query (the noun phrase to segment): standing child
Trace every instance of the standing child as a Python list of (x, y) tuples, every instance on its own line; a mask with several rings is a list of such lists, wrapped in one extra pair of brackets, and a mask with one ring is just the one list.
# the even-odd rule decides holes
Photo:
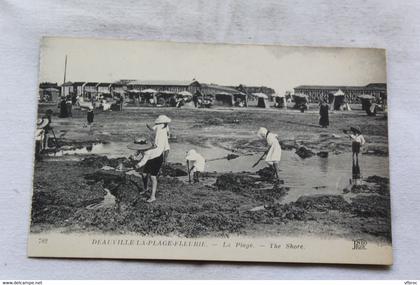
[(359, 127), (351, 127), (350, 129), (352, 133), (352, 134), (348, 135), (347, 130), (343, 130), (343, 132), (349, 136), (351, 140), (352, 144), (352, 176), (353, 180), (357, 183), (357, 181), (361, 178), (360, 169), (358, 161), (358, 154), (359, 156), (361, 146), (365, 144), (365, 140), (363, 136)]
[(45, 132), (45, 127), (47, 126), (48, 122), (42, 118), (37, 120), (36, 139), (36, 145), (35, 152), (36, 154), (40, 154), (45, 148), (46, 142), (45, 144), (46, 139)]
[(281, 147), (278, 140), (278, 135), (270, 132), (266, 128), (262, 127), (258, 130), (258, 131), (257, 135), (262, 139), (264, 139), (269, 147), (267, 151), (265, 153), (266, 157), (265, 159), (266, 163), (272, 167), (277, 180), (279, 180), (279, 163), (281, 159)]
[[(47, 109), (49, 110), (46, 110), (45, 114), (42, 118), (46, 123), (45, 127), (43, 128), (44, 130), (45, 137), (44, 142), (43, 149), (49, 149), (49, 144), (50, 132), (53, 132), (52, 125), (51, 127), (52, 122), (51, 118), (52, 114), (53, 113), (51, 109)], [(55, 143), (57, 144), (56, 140)]]
[(87, 114), (87, 121), (88, 125), (91, 125), (93, 123), (94, 119), (94, 113), (93, 106), (90, 106), (88, 111)]
[(144, 138), (140, 138), (136, 139), (134, 143), (129, 145), (128, 148), (137, 150), (138, 152), (137, 156), (133, 159), (140, 160), (135, 167), (138, 169), (142, 169), (142, 173), (144, 190), (147, 191), (148, 185), (148, 181), (151, 180), (152, 184), (152, 190), (150, 198), (146, 201), (149, 203), (156, 201), (157, 182), (158, 184), (157, 177), (163, 162), (163, 153), (161, 148), (155, 147)]
[[(199, 176), (201, 172), (204, 172), (205, 166), (205, 160), (203, 156), (198, 153), (193, 149), (192, 149), (187, 152), (187, 153), (186, 157), (188, 169), (188, 173), (193, 175), (193, 179), (194, 183), (199, 182)], [(193, 164), (191, 168), (189, 167), (190, 163)]]
[(167, 160), (167, 158), (169, 154), (170, 149), (169, 140), (170, 132), (169, 128), (169, 124), (171, 121), (171, 119), (165, 115), (160, 115), (155, 121), (155, 125), (152, 127), (146, 124), (147, 128), (152, 131), (154, 132), (154, 143), (158, 148), (162, 148), (163, 150), (163, 154), (164, 164)]

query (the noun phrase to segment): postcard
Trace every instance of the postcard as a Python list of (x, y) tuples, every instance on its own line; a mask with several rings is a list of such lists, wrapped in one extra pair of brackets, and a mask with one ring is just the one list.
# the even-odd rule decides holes
[(34, 177), (28, 253), (29, 257), (146, 259), (365, 264), (390, 265), (392, 260), (387, 108), (386, 53), (384, 49), (356, 48), (293, 47), (273, 45), (212, 44), (45, 37), (41, 40), (36, 131), (34, 157)]

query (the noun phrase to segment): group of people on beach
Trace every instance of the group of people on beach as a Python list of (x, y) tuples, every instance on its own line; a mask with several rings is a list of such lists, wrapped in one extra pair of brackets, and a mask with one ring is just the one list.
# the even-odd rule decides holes
[[(154, 202), (156, 199), (156, 194), (158, 182), (157, 178), (161, 172), (161, 170), (167, 160), (170, 149), (169, 141), (170, 133), (169, 125), (172, 119), (165, 115), (159, 115), (155, 121), (153, 126), (146, 125), (147, 129), (153, 133), (152, 138), (145, 136), (136, 138), (133, 143), (129, 144), (128, 148), (137, 152), (131, 158), (136, 161), (135, 170), (140, 173), (143, 181), (143, 187), (146, 192), (151, 181), (151, 194), (147, 202)], [(263, 159), (272, 168), (273, 172), (274, 180), (280, 181), (279, 166), (282, 150), (278, 139), (278, 135), (263, 127), (257, 130), (257, 136), (264, 141), (267, 148), (258, 162)], [(358, 158), (361, 146), (365, 144), (365, 140), (359, 127), (350, 127), (351, 134), (344, 130), (343, 131), (352, 140), (352, 156), (353, 166), (352, 168), (353, 180), (360, 180), (360, 170)], [(186, 158), (188, 171), (188, 175), (193, 177), (193, 183), (199, 182), (200, 173), (204, 172), (206, 161), (204, 157), (193, 148), (186, 153)], [(41, 143), (40, 148), (44, 149), (48, 148), (48, 139), (49, 133), (53, 132), (51, 125), (51, 109), (38, 121), (37, 138), (39, 135)], [(325, 128), (329, 123), (328, 113), (329, 105), (323, 102), (320, 106), (320, 125)], [(89, 124), (93, 122), (93, 108), (90, 109), (87, 115)]]
[[(128, 149), (136, 150), (136, 154), (131, 157), (131, 158), (138, 161), (135, 167), (137, 171), (142, 173), (144, 191), (147, 191), (149, 182), (152, 184), (151, 197), (146, 201), (150, 203), (156, 201), (157, 182), (157, 178), (160, 173), (162, 166), (166, 163), (170, 149), (169, 140), (170, 133), (169, 124), (172, 120), (165, 115), (160, 115), (155, 121), (155, 125), (153, 126), (146, 125), (149, 130), (153, 133), (153, 139), (151, 140), (146, 137), (137, 137), (134, 142), (128, 145)], [(188, 168), (188, 173), (194, 177), (194, 182), (199, 182), (199, 173), (204, 172), (205, 164), (205, 160), (203, 156), (193, 149), (192, 149), (187, 152), (186, 157)]]
[[(361, 177), (358, 157), (360, 152), (361, 146), (363, 146), (366, 142), (361, 132), (361, 130), (358, 126), (350, 127), (351, 134), (349, 134), (347, 130), (343, 130), (344, 133), (350, 137), (352, 144), (352, 178), (354, 183), (358, 183)], [(319, 121), (319, 125), (323, 128), (327, 128), (329, 125), (329, 111), (330, 107), (326, 101), (321, 101), (320, 103), (319, 116), (320, 114)]]
[[(133, 143), (129, 144), (128, 148), (137, 152), (131, 158), (137, 162), (135, 169), (142, 173), (143, 185), (144, 190), (147, 191), (149, 182), (151, 182), (151, 194), (147, 202), (151, 203), (155, 201), (158, 182), (157, 178), (160, 173), (162, 167), (167, 160), (170, 149), (169, 141), (170, 131), (169, 126), (171, 119), (165, 115), (160, 115), (155, 121), (155, 126), (146, 125), (149, 130), (153, 133), (153, 138), (149, 139), (145, 136), (136, 138)], [(263, 155), (267, 164), (271, 166), (275, 177), (279, 180), (279, 164), (281, 157), (281, 147), (278, 139), (278, 135), (271, 132), (262, 126), (257, 132), (257, 136), (265, 141), (268, 147)], [(188, 174), (192, 176), (194, 183), (199, 182), (200, 173), (204, 172), (206, 162), (204, 157), (194, 149), (190, 149), (186, 154), (185, 158), (187, 162)]]

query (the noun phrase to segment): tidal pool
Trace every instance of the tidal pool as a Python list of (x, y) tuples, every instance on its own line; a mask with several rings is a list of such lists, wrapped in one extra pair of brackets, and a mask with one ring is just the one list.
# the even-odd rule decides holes
[[(325, 194), (342, 194), (343, 189), (348, 185), (351, 177), (352, 163), (350, 152), (336, 155), (332, 154), (326, 158), (315, 156), (306, 159), (302, 159), (292, 150), (283, 150), (280, 165), (280, 178), (290, 190), (282, 202), (284, 203), (295, 201), (302, 195)], [(99, 155), (104, 155), (112, 158), (132, 155), (133, 151), (127, 149), (127, 143), (119, 142), (112, 142), (105, 144), (96, 144), (91, 147), (86, 147), (78, 149), (66, 150), (62, 150), (50, 156), (55, 156), (59, 159), (73, 159), (76, 157), (83, 158), (83, 156), (92, 154)], [(206, 163), (206, 171), (222, 173), (225, 172), (254, 172), (267, 166), (263, 159), (254, 169), (252, 166), (259, 158), (263, 153), (241, 155), (235, 159), (210, 161)], [(213, 146), (203, 146), (188, 144), (172, 143), (169, 154), (168, 161), (186, 164), (185, 157), (187, 150), (194, 149), (200, 153), (207, 160), (224, 157), (232, 153), (222, 148)], [(379, 156), (360, 155), (359, 162), (362, 176), (366, 177), (374, 175), (389, 177), (388, 168), (388, 158)]]

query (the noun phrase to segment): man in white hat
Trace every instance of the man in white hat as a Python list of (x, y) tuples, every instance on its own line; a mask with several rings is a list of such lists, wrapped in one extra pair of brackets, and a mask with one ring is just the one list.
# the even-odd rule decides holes
[(187, 152), (186, 158), (188, 167), (189, 167), (191, 161), (192, 166), (191, 169), (188, 169), (188, 172), (193, 175), (193, 178), (194, 182), (199, 182), (199, 173), (204, 172), (205, 164), (205, 160), (203, 156), (198, 153), (193, 149), (192, 149)]
[(278, 165), (281, 159), (281, 148), (280, 144), (278, 140), (278, 135), (270, 132), (266, 128), (262, 127), (258, 130), (257, 134), (259, 138), (266, 140), (266, 142), (269, 147), (269, 148), (266, 152), (266, 157), (265, 159), (266, 163), (273, 167), (273, 169), (277, 179), (279, 179), (279, 165)]

